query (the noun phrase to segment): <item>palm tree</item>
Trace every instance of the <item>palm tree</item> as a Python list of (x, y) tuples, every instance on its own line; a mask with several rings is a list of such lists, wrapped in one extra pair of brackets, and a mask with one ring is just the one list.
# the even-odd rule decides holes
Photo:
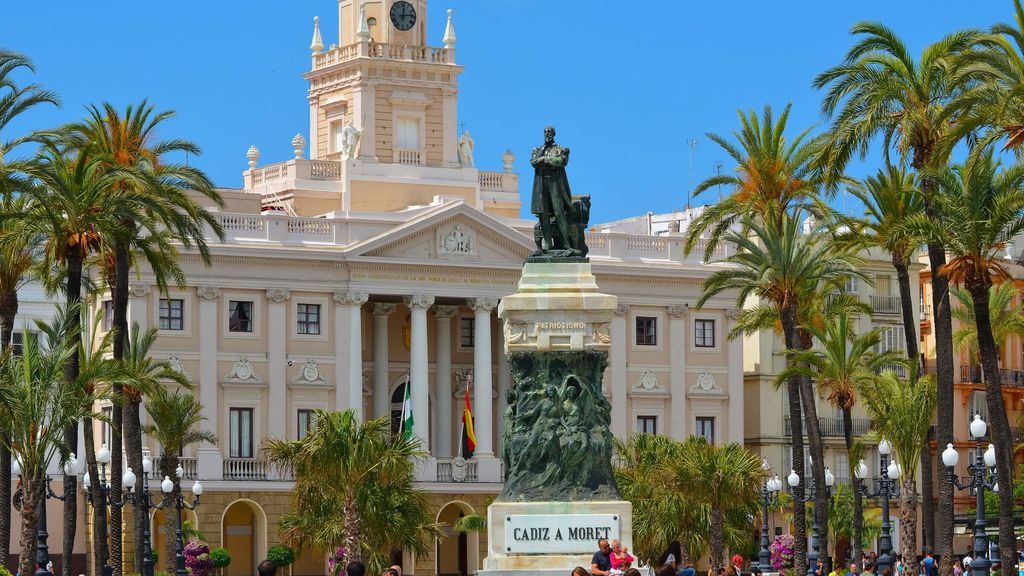
[[(817, 231), (801, 234), (800, 211), (794, 215), (783, 214), (779, 226), (770, 222), (755, 222), (750, 216), (742, 218), (741, 223), (746, 232), (732, 230), (725, 237), (736, 244), (737, 250), (724, 261), (732, 266), (715, 272), (706, 281), (698, 306), (703, 306), (709, 299), (726, 291), (735, 291), (737, 306), (742, 307), (750, 296), (757, 298), (761, 303), (743, 311), (730, 338), (781, 326), (789, 366), (796, 362), (792, 352), (809, 349), (811, 341), (803, 325), (808, 319), (807, 308), (814, 308), (824, 300), (821, 294), (840, 289), (851, 276), (862, 277), (856, 257), (824, 241), (824, 236)], [(823, 451), (813, 387), (810, 378), (795, 376), (788, 381), (790, 411), (793, 424), (794, 454), (794, 469), (803, 476), (803, 458), (797, 459), (797, 439), (801, 433), (798, 414), (803, 413), (811, 455), (816, 465), (812, 465), (812, 476), (816, 485), (824, 486)], [(826, 494), (824, 490), (816, 492), (816, 508), (819, 525), (827, 526)], [(796, 522), (797, 564), (806, 563), (806, 547), (799, 544), (806, 541), (802, 523)], [(795, 516), (800, 517), (804, 515), (802, 490), (797, 487)], [(827, 533), (822, 539), (822, 549), (828, 550)]]
[[(1018, 292), (1013, 282), (1004, 282), (989, 287), (989, 301), (990, 321), (997, 353), (1005, 349), (1005, 345), (1010, 335), (1017, 334), (1024, 334), (1024, 308), (1012, 305)], [(973, 301), (968, 291), (954, 286), (951, 291), (961, 305), (952, 310), (953, 317), (961, 324), (953, 333), (955, 346), (960, 350), (967, 352), (972, 360), (980, 364), (980, 357), (977, 327)]]
[[(956, 32), (925, 48), (916, 61), (896, 32), (880, 23), (862, 22), (854, 25), (850, 31), (857, 39), (840, 64), (821, 73), (813, 82), (815, 88), (828, 89), (822, 105), (823, 114), (834, 118), (817, 162), (826, 181), (835, 185), (853, 155), (866, 156), (875, 138), (879, 136), (887, 159), (894, 150), (904, 163), (919, 172), (944, 167), (948, 157), (946, 142), (950, 127), (950, 104), (968, 76), (950, 74), (948, 59), (972, 46), (980, 33), (971, 30)], [(947, 261), (942, 243), (931, 241), (928, 245), (934, 314), (938, 387), (938, 442), (940, 446), (953, 441), (953, 362), (952, 329), (948, 298), (948, 281), (940, 272)], [(925, 542), (934, 544), (941, 561), (940, 573), (944, 576), (952, 575), (953, 494), (951, 485), (940, 481), (938, 513), (933, 534), (929, 523), (925, 531)], [(933, 179), (925, 176), (920, 185), (925, 211), (934, 219), (936, 186)]]
[[(910, 226), (944, 242), (952, 258), (942, 271), (950, 283), (963, 286), (970, 295), (974, 312), (979, 355), (983, 372), (993, 441), (997, 451), (997, 469), (1000, 485), (1001, 510), (1013, 510), (1012, 486), (1013, 440), (1001, 392), (1001, 376), (998, 369), (998, 350), (991, 319), (990, 289), (995, 283), (1013, 282), (1001, 253), (1013, 238), (1024, 231), (1024, 166), (1018, 165), (1002, 170), (990, 149), (976, 154), (975, 160), (965, 165), (935, 172), (933, 176), (941, 193), (937, 199), (941, 222), (922, 217), (911, 219)], [(1014, 541), (1013, 514), (1000, 514), (1000, 540), (1006, 542)], [(1014, 555), (1012, 549), (1002, 552), (1003, 573), (1008, 576)]]
[(708, 443), (705, 438), (693, 436), (686, 442), (687, 446), (681, 450), (681, 458), (670, 463), (670, 474), (668, 480), (675, 491), (692, 491), (695, 484), (702, 487), (694, 496), (709, 509), (710, 525), (708, 540), (711, 548), (709, 560), (715, 570), (723, 566), (725, 561), (726, 529), (726, 515), (734, 511), (741, 511), (749, 515), (756, 514), (761, 487), (767, 473), (762, 467), (761, 459), (739, 444), (735, 443), (719, 446)]
[(287, 542), (325, 552), (341, 548), (340, 566), (354, 560), (366, 560), (370, 573), (385, 569), (390, 550), (400, 548), (419, 554), (429, 551), (429, 544), (440, 536), (440, 525), (435, 523), (423, 491), (414, 488), (414, 469), (417, 460), (424, 455), (417, 440), (390, 434), (390, 420), (384, 417), (361, 423), (351, 409), (343, 412), (316, 411), (316, 425), (303, 440), (291, 441), (273, 438), (266, 441), (263, 451), (278, 469), (294, 471), (295, 485), (292, 495), (292, 510), (281, 517), (282, 536)]
[[(147, 394), (148, 398), (145, 407), (152, 423), (144, 427), (144, 432), (161, 444), (161, 454), (159, 475), (170, 478), (174, 481), (173, 496), (180, 496), (180, 480), (175, 472), (179, 464), (179, 456), (184, 448), (192, 444), (205, 442), (216, 445), (217, 440), (215, 434), (197, 428), (205, 419), (202, 415), (202, 406), (192, 394), (178, 391), (171, 392), (165, 386), (156, 386)], [(142, 362), (149, 363), (145, 372), (155, 379), (166, 379), (181, 382), (182, 376), (165, 364), (142, 358)], [(163, 554), (167, 571), (172, 572), (175, 567), (175, 551), (173, 539), (167, 537)], [(173, 532), (175, 519), (172, 514), (165, 514), (165, 527), (167, 535)], [(137, 326), (132, 332), (138, 333)], [(150, 338), (151, 332), (145, 336)]]
[(934, 379), (930, 376), (920, 376), (917, 367), (911, 367), (909, 378), (901, 379), (887, 370), (878, 378), (863, 387), (862, 394), (866, 407), (872, 418), (872, 437), (874, 441), (887, 440), (892, 444), (894, 458), (902, 483), (900, 498), (902, 537), (901, 541), (903, 558), (913, 560), (917, 555), (916, 536), (916, 502), (915, 479), (921, 461), (920, 452), (926, 448), (931, 423), (934, 419), (937, 400)]
[[(177, 263), (176, 251), (162, 243), (171, 240), (182, 243), (186, 248), (195, 246), (206, 263), (210, 264), (210, 256), (205, 239), (205, 225), (223, 240), (223, 230), (214, 216), (199, 206), (191, 194), (197, 194), (210, 199), (218, 206), (223, 206), (223, 201), (205, 174), (196, 168), (167, 161), (167, 155), (179, 153), (199, 155), (200, 149), (190, 141), (178, 139), (158, 141), (156, 133), (165, 122), (175, 116), (173, 111), (156, 112), (144, 99), (138, 106), (128, 105), (123, 114), (106, 102), (102, 107), (90, 106), (88, 120), (67, 127), (71, 137), (80, 146), (94, 146), (110, 166), (140, 172), (145, 178), (116, 182), (117, 188), (133, 187), (148, 200), (130, 208), (145, 214), (151, 222), (169, 233), (153, 235), (157, 231), (135, 225), (136, 217), (121, 222), (119, 233), (114, 236), (106, 264), (113, 306), (112, 327), (115, 333), (114, 359), (125, 358), (128, 341), (127, 315), (129, 274), (135, 250), (146, 260), (161, 291), (166, 291), (169, 277), (183, 285), (184, 277)], [(112, 444), (119, 446), (123, 435), (130, 466), (139, 470), (142, 458), (142, 443), (139, 413), (141, 397), (137, 389), (115, 390), (116, 401), (113, 408)], [(112, 553), (116, 575), (121, 573), (120, 509), (112, 513)], [(115, 450), (111, 461), (112, 489), (118, 490), (121, 474), (121, 451)], [(136, 557), (141, 557), (145, 520), (138, 516), (135, 523)], [(137, 480), (136, 490), (142, 490), (142, 478)], [(157, 249), (147, 249), (155, 240)]]
[[(852, 416), (852, 409), (855, 404), (858, 390), (874, 381), (887, 365), (906, 363), (901, 353), (894, 350), (878, 353), (874, 352), (881, 340), (881, 329), (876, 329), (862, 335), (857, 335), (848, 315), (842, 314), (832, 318), (820, 328), (812, 326), (807, 329), (819, 345), (813, 349), (794, 352), (794, 362), (779, 374), (775, 386), (780, 386), (794, 376), (803, 376), (815, 380), (819, 391), (828, 391), (828, 401), (841, 410), (848, 461), (855, 462)], [(851, 541), (855, 561), (859, 562), (861, 558), (863, 514), (860, 480), (855, 477), (851, 479), (853, 509)]]

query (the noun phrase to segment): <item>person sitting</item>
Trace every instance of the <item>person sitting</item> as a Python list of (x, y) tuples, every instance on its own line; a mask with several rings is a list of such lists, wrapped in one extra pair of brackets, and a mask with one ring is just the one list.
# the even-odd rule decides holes
[(612, 569), (617, 570), (624, 571), (631, 567), (634, 559), (628, 552), (628, 548), (621, 545), (618, 539), (612, 541), (611, 547), (612, 551), (611, 557), (611, 565)]
[(275, 576), (277, 571), (277, 567), (275, 563), (269, 560), (264, 560), (258, 564), (257, 569), (259, 576)]
[(594, 576), (609, 576), (612, 568), (611, 561), (611, 547), (607, 538), (602, 538), (598, 540), (599, 551), (595, 552), (592, 558), (592, 564), (590, 572)]

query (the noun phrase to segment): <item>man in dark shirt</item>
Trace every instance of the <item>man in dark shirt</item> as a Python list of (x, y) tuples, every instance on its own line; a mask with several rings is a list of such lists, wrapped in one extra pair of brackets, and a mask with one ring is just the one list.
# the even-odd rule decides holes
[(602, 538), (598, 542), (599, 550), (594, 554), (592, 559), (591, 574), (594, 576), (608, 576), (611, 569), (611, 548), (607, 539)]

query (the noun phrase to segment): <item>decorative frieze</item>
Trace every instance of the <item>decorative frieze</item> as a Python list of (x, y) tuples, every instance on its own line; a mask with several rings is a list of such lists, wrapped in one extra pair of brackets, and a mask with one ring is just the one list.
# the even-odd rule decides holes
[(689, 306), (685, 304), (676, 304), (668, 306), (668, 313), (671, 318), (685, 318), (688, 314), (689, 310)]
[(293, 385), (329, 385), (329, 381), (324, 377), (319, 368), (316, 360), (312, 359), (308, 359), (299, 369), (293, 377), (291, 381)]
[(260, 384), (264, 381), (257, 375), (250, 361), (246, 356), (243, 356), (235, 362), (230, 372), (224, 378), (224, 382), (231, 383)]
[(142, 298), (148, 296), (151, 290), (149, 285), (141, 284), (129, 284), (129, 293), (130, 297), (138, 298)]
[(210, 301), (214, 301), (220, 298), (221, 294), (221, 290), (219, 288), (211, 286), (200, 286), (195, 289), (200, 299)]
[(266, 294), (268, 301), (275, 303), (282, 303), (290, 297), (290, 292), (286, 290), (282, 289), (272, 288), (274, 289), (267, 289)]
[(644, 369), (633, 386), (633, 391), (651, 392), (660, 391), (664, 391), (665, 389), (664, 385), (659, 381), (655, 372), (649, 369)]

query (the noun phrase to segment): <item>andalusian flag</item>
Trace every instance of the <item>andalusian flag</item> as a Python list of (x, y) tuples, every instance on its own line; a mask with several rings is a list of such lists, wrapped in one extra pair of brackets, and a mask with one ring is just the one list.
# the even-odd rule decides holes
[(465, 397), (464, 411), (462, 417), (462, 430), (460, 450), (461, 456), (466, 459), (471, 458), (475, 450), (476, 445), (476, 441), (473, 424), (473, 418), (470, 400), (470, 393), (471, 381), (467, 383)]
[(411, 377), (407, 382), (405, 390), (402, 417), (402, 430), (405, 440), (411, 440), (413, 436), (414, 421), (412, 409), (411, 392)]

